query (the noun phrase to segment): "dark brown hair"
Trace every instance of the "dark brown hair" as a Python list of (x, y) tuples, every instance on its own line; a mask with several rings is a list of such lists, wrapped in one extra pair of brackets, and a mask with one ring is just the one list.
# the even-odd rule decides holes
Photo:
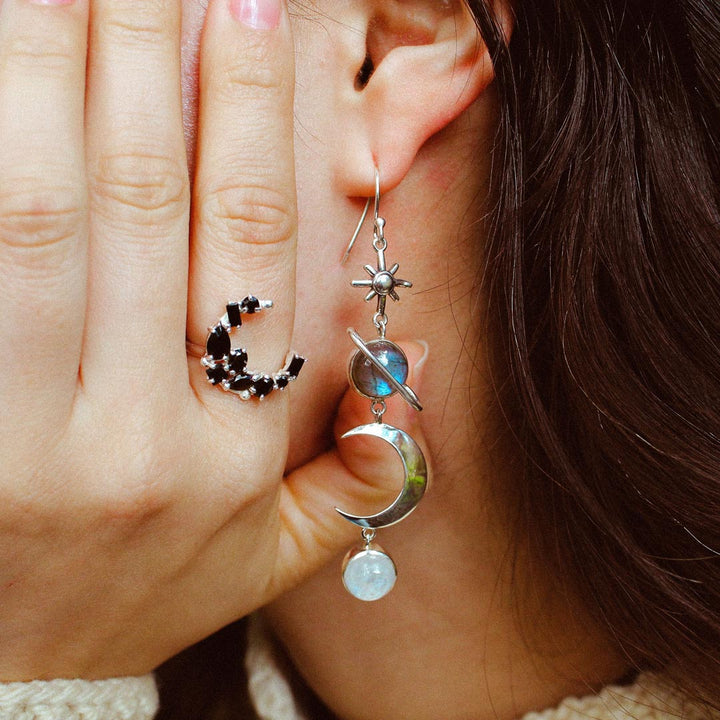
[(498, 346), (493, 368), (512, 444), (524, 452), (523, 474), (514, 487), (517, 509), (531, 546), (572, 583), (636, 669), (662, 669), (688, 692), (720, 707), (720, 10), (717, 0), (518, 0), (515, 4), (516, 28), (506, 48), (483, 0), (467, 0), (493, 53), (500, 101), (500, 123), (495, 149), (491, 226), (485, 274)]
[[(716, 0), (517, 0), (514, 37), (507, 48), (483, 0), (466, 0), (494, 57), (500, 103), (484, 292), (490, 294), (490, 320), (499, 341), (493, 368), (510, 441), (523, 450), (523, 476), (514, 480), (514, 500), (532, 549), (571, 583), (637, 669), (662, 669), (690, 693), (720, 707), (720, 147), (720, 7)], [(159, 673), (165, 719), (251, 717), (251, 711), (242, 703), (243, 681), (237, 666), (243, 626), (237, 625), (169, 662)]]

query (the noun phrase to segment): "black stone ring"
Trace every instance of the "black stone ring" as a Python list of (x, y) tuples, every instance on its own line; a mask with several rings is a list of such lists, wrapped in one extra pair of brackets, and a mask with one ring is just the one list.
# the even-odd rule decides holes
[(201, 360), (210, 383), (238, 395), (244, 400), (254, 398), (263, 399), (276, 390), (284, 390), (290, 382), (297, 378), (306, 360), (295, 353), (290, 353), (284, 368), (272, 374), (247, 370), (248, 354), (245, 348), (232, 349), (230, 333), (241, 326), (243, 314), (251, 315), (273, 306), (272, 301), (261, 301), (253, 296), (249, 296), (238, 302), (227, 303), (226, 313), (210, 331), (206, 343), (206, 353)]

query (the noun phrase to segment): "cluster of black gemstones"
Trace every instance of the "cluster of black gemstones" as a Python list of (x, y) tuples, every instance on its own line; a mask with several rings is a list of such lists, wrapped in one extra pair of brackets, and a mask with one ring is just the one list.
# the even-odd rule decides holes
[(247, 369), (248, 355), (246, 349), (233, 349), (231, 345), (230, 333), (232, 329), (242, 326), (242, 314), (254, 314), (262, 308), (260, 302), (255, 296), (248, 296), (238, 303), (229, 303), (226, 307), (226, 316), (211, 329), (206, 342), (206, 354), (203, 359), (209, 381), (214, 385), (219, 385), (225, 390), (236, 393), (245, 399), (256, 397), (262, 399), (275, 390), (283, 390), (289, 383), (297, 378), (305, 362), (305, 358), (294, 354), (286, 368), (273, 374), (255, 373)]

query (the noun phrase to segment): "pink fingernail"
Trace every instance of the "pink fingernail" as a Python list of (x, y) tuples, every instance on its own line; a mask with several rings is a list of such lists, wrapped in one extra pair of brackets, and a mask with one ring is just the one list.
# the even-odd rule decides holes
[(239, 21), (245, 25), (254, 29), (267, 30), (275, 29), (279, 26), (280, 22), (282, 7), (281, 0), (230, 0), (230, 10), (233, 16)]
[(75, 0), (30, 0), (31, 4), (61, 6), (74, 4)]

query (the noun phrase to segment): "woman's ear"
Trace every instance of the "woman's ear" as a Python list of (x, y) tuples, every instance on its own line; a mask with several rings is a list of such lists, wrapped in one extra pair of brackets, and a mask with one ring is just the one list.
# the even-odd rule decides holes
[[(353, 8), (345, 19), (357, 31), (343, 34), (340, 41), (347, 44), (339, 54), (353, 73), (341, 73), (342, 80), (337, 87), (336, 108), (338, 120), (334, 164), (336, 182), (348, 196), (371, 196), (374, 191), (374, 166), (379, 168), (383, 193), (398, 185), (410, 168), (418, 151), (426, 140), (449, 124), (480, 96), (494, 78), (492, 62), (471, 14), (462, 0), (369, 0), (363, 3), (349, 3)], [(491, 8), (507, 40), (512, 29), (512, 15), (509, 0), (496, 0)]]

